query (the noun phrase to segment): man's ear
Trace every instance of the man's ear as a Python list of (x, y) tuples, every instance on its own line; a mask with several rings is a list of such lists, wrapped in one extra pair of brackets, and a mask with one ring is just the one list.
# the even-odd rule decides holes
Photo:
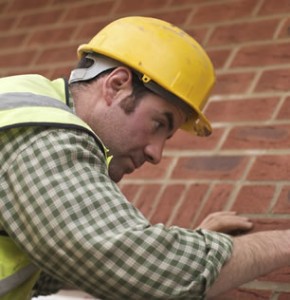
[(105, 77), (103, 87), (103, 94), (106, 101), (108, 105), (111, 105), (113, 101), (126, 97), (132, 93), (132, 74), (130, 69), (126, 67), (118, 67), (115, 69)]

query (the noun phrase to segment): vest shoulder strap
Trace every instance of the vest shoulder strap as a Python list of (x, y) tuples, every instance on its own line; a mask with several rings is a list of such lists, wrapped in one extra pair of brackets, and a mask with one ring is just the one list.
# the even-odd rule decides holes
[[(22, 76), (16, 76), (0, 79), (0, 131), (6, 130), (12, 128), (30, 126), (51, 126), (60, 128), (64, 128), (80, 130), (85, 132), (92, 136), (97, 144), (106, 156), (107, 166), (110, 160), (107, 156), (107, 150), (101, 141), (88, 124), (78, 117), (73, 112), (66, 104), (68, 101), (67, 82), (61, 78), (51, 82), (42, 76), (27, 75)], [(14, 91), (12, 87), (12, 83), (17, 85)], [(21, 87), (23, 85), (23, 91)]]

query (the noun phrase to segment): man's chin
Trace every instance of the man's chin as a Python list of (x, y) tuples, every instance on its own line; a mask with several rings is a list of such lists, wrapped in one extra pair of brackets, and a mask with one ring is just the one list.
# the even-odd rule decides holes
[(121, 165), (112, 164), (114, 163), (112, 161), (111, 164), (109, 166), (109, 175), (112, 180), (117, 183), (118, 182), (124, 177), (124, 175), (133, 173), (135, 170), (136, 169), (132, 166), (126, 166), (126, 168), (125, 168)]
[(118, 175), (118, 176), (114, 174), (112, 176), (109, 172), (109, 175), (112, 181), (115, 181), (113, 182), (117, 183), (122, 179), (123, 175), (122, 176)]
[(117, 172), (113, 171), (115, 170), (109, 169), (109, 175), (112, 181), (115, 181), (113, 182), (117, 183), (123, 178), (124, 174), (125, 173)]

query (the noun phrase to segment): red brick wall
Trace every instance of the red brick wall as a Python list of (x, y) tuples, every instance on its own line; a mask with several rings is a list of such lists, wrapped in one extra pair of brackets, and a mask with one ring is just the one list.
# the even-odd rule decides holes
[[(208, 213), (218, 210), (235, 210), (255, 220), (255, 230), (285, 228), (290, 227), (290, 95), (288, 91), (290, 86), (290, 0), (118, 0), (0, 0), (0, 76), (36, 72), (51, 78), (68, 75), (70, 69), (76, 62), (75, 50), (79, 44), (87, 41), (105, 24), (111, 20), (126, 15), (139, 15), (159, 17), (182, 27), (196, 38), (208, 51), (216, 68), (218, 81), (205, 112), (213, 123), (214, 132), (210, 138), (197, 138), (181, 132), (168, 142), (162, 163), (158, 166), (146, 166), (124, 179), (120, 186), (128, 197), (153, 223), (160, 222), (192, 228)], [(289, 268), (285, 268), (248, 284), (242, 289), (227, 294), (219, 299), (279, 299), (290, 299)]]

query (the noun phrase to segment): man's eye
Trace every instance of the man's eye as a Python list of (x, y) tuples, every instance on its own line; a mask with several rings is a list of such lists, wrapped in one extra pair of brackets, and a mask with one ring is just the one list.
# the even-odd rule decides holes
[(164, 128), (166, 126), (164, 122), (160, 121), (156, 121), (158, 120), (154, 121), (154, 129), (157, 130)]
[(154, 129), (156, 130), (161, 128), (165, 126), (164, 125), (163, 122), (158, 121), (154, 121), (153, 124)]

